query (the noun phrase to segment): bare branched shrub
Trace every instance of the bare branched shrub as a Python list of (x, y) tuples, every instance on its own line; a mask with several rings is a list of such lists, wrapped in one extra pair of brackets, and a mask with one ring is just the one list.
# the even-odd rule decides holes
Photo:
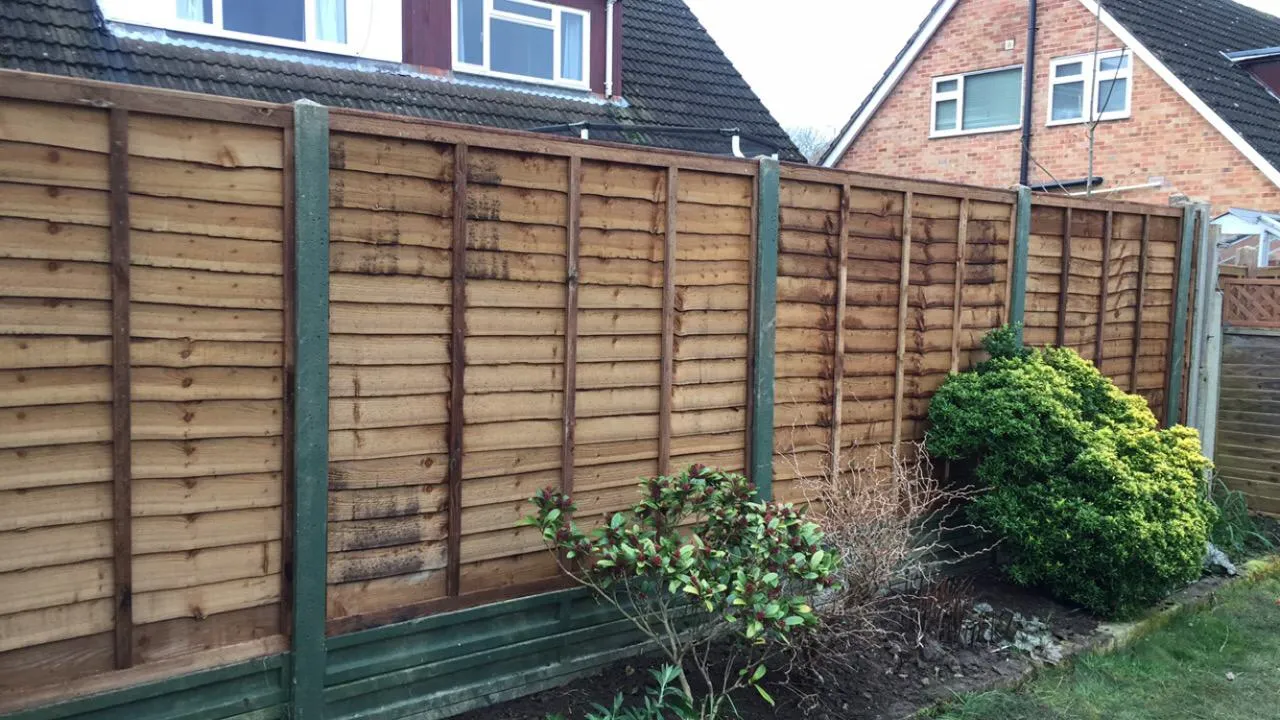
[(953, 621), (934, 615), (955, 613), (955, 598), (948, 597), (935, 609), (929, 598), (948, 565), (960, 563), (978, 554), (972, 549), (952, 546), (956, 536), (973, 536), (978, 529), (963, 521), (963, 505), (976, 491), (946, 482), (932, 465), (922, 443), (904, 441), (896, 454), (883, 447), (853, 448), (834, 458), (829, 454), (815, 464), (812, 453), (793, 452), (787, 459), (801, 492), (824, 529), (828, 543), (840, 555), (839, 586), (824, 598), (819, 609), (822, 627), (796, 657), (801, 672), (817, 672), (872, 645), (892, 640), (906, 646), (922, 645), (928, 635)]

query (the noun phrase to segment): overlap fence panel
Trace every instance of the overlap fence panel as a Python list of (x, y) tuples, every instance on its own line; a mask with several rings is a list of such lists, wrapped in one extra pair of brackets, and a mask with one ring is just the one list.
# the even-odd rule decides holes
[(1061, 198), (1037, 197), (1033, 203), (1027, 288), (1026, 341), (1033, 345), (1058, 345), (1073, 348), (1096, 365), (1122, 389), (1144, 396), (1158, 417), (1164, 417), (1164, 396), (1169, 380), (1175, 290), (1182, 210), (1104, 201), (1083, 202)]
[(282, 634), (286, 366), (284, 273), (288, 250), (283, 179), (286, 159), (282, 129), (6, 99), (0, 109), (0, 407), (0, 588), (0, 692), (28, 692), (97, 673), (237, 647), (225, 657), (247, 657), (283, 647)]
[(886, 467), (902, 444), (923, 441), (929, 399), (951, 370), (967, 369), (984, 333), (1001, 324), (1006, 312), (1014, 193), (797, 168), (786, 168), (783, 175), (778, 294), (775, 496), (792, 500), (804, 500), (796, 479), (829, 473), (837, 466)]
[(637, 479), (701, 463), (749, 473), (766, 496), (803, 502), (799, 477), (830, 471), (836, 461), (881, 469), (925, 437), (929, 399), (950, 372), (972, 367), (988, 330), (1021, 318), (1029, 343), (1073, 346), (1159, 409), (1184, 360), (1189, 238), (1180, 209), (1040, 197), (1006, 191), (594, 143), (325, 108), (260, 104), (0, 71), (0, 507), (0, 712), (76, 697), (58, 716), (83, 717), (99, 711), (169, 718), (180, 700), (207, 717), (347, 717), (466, 711), (498, 696), (555, 683), (637, 650), (636, 631), (568, 586), (538, 533), (516, 525), (545, 486), (573, 493), (583, 527), (634, 503)]

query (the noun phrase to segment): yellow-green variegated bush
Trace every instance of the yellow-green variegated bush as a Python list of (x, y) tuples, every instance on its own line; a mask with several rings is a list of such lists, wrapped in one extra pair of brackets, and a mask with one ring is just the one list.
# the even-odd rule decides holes
[(1018, 344), (1010, 328), (994, 331), (983, 343), (992, 357), (972, 371), (951, 376), (934, 397), (930, 407), (929, 451), (936, 457), (968, 463), (986, 490), (971, 506), (972, 518), (1002, 539), (1002, 552), (1011, 556), (1006, 572), (1018, 583), (1042, 588), (1106, 616), (1125, 616), (1152, 604), (1174, 589), (1198, 577), (1208, 536), (1217, 512), (1204, 491), (1203, 475), (1211, 462), (1201, 454), (1197, 431), (1180, 426), (1162, 430), (1142, 398), (1124, 393), (1073, 350), (1059, 348), (1027, 349)]

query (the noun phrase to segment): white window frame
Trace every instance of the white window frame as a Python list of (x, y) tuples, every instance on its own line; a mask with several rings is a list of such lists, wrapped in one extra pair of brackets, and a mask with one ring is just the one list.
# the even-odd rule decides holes
[[(307, 40), (301, 41), (223, 29), (223, 0), (212, 0), (212, 17), (209, 23), (179, 18), (176, 1), (169, 4), (171, 12), (166, 15), (141, 22), (135, 17), (116, 17), (109, 13), (106, 18), (125, 23), (145, 25), (174, 31), (284, 47), (355, 56), (361, 55), (360, 48), (350, 41), (352, 5), (357, 5), (360, 11), (367, 13), (371, 0), (347, 0), (346, 7), (348, 36), (346, 42), (340, 43), (316, 39), (316, 23), (315, 0), (304, 0), (304, 20)], [(279, 0), (262, 0), (266, 2), (275, 2)]]
[[(483, 40), (483, 64), (466, 63), (461, 58), (458, 37), (460, 13), (458, 0), (450, 0), (452, 12), (451, 40), (453, 68), (458, 71), (530, 83), (585, 90), (590, 90), (591, 68), (591, 12), (533, 0), (513, 0), (519, 3), (550, 10), (553, 16), (549, 21), (494, 9), (492, 0), (483, 0), (482, 34)], [(553, 80), (491, 70), (491, 40), (490, 23), (494, 17), (503, 21), (527, 25), (543, 29), (551, 29), (553, 33)], [(566, 13), (581, 16), (583, 25), (582, 81), (562, 77), (562, 46), (561, 39), (562, 17)]]
[[(1022, 129), (1025, 104), (1025, 67), (1019, 64), (937, 77), (933, 78), (931, 88), (930, 139), (1012, 131)], [(1022, 71), (1024, 75), (1020, 85), (1018, 108), (1018, 123), (1004, 126), (967, 130), (963, 129), (964, 97), (965, 79), (969, 77), (1007, 71), (1016, 69)], [(956, 119), (956, 129), (937, 131), (937, 108), (940, 101), (955, 100), (957, 104)], [(949, 81), (956, 81), (957, 86), (955, 91), (939, 93), (938, 86)]]
[[(1056, 126), (1128, 119), (1132, 117), (1132, 108), (1134, 56), (1128, 49), (1122, 48), (1096, 53), (1092, 53), (1052, 59), (1050, 65), (1050, 78), (1046, 116), (1046, 126)], [(1053, 115), (1053, 93), (1057, 85), (1082, 81), (1084, 85), (1082, 113), (1079, 118), (1054, 120)], [(1102, 81), (1127, 79), (1123, 110), (1098, 113), (1096, 101)], [(1057, 67), (1080, 62), (1083, 74), (1066, 78), (1057, 78)], [(1099, 69), (1103, 60), (1119, 58), (1128, 57), (1127, 66), (1116, 70), (1103, 71)]]

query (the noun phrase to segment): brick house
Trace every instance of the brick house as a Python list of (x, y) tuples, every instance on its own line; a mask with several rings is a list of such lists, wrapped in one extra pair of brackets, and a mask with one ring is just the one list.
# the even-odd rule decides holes
[[(1280, 211), (1280, 19), (1226, 0), (1107, 0), (1100, 5), (1093, 0), (940, 0), (893, 64), (821, 159), (825, 166), (997, 186), (1022, 182), (1043, 191), (1083, 193), (1092, 176), (1095, 191), (1111, 198), (1164, 204), (1181, 195), (1216, 207)], [(1090, 126), (1094, 128), (1094, 172), (1089, 171)]]

